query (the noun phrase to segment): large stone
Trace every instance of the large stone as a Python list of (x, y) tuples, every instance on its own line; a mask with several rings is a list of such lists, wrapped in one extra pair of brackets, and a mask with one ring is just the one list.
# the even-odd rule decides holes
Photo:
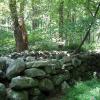
[(40, 89), (38, 88), (33, 88), (29, 90), (29, 93), (31, 97), (35, 96), (39, 96), (41, 93)]
[(67, 63), (71, 62), (71, 59), (73, 59), (69, 56), (64, 56), (63, 59), (63, 63)]
[(34, 66), (32, 66), (34, 63), (34, 61), (29, 61), (31, 62), (26, 62), (26, 68), (32, 68)]
[(26, 64), (27, 69), (28, 68), (35, 68), (48, 66), (49, 62), (48, 60), (36, 60), (28, 62)]
[(33, 65), (31, 66), (34, 67), (43, 67), (48, 65), (49, 63), (49, 61), (47, 60), (38, 60), (40, 61), (35, 61)]
[(72, 60), (72, 64), (75, 68), (76, 67), (80, 65), (81, 65), (81, 60), (77, 58), (74, 57)]
[(64, 94), (66, 94), (66, 91), (67, 93), (70, 87), (69, 84), (65, 81), (61, 84), (61, 92)]
[(38, 86), (38, 81), (34, 79), (28, 77), (24, 77), (18, 76), (14, 78), (12, 78), (10, 85), (10, 87), (16, 90), (26, 89), (29, 88), (33, 88), (37, 86)]
[(7, 99), (10, 100), (29, 100), (28, 97), (28, 93), (25, 91), (16, 91), (9, 89), (7, 93)]
[(27, 63), (28, 62), (36, 60), (35, 59), (35, 57), (29, 56), (27, 57), (26, 58)]
[(0, 100), (1, 100), (2, 97), (2, 100), (6, 100), (6, 88), (4, 84), (0, 83)]
[(7, 69), (6, 74), (7, 78), (10, 79), (14, 77), (19, 75), (19, 74), (25, 70), (25, 61), (24, 63), (23, 59), (17, 59), (11, 63)]
[(44, 77), (46, 74), (43, 70), (35, 68), (29, 68), (31, 69), (26, 69), (25, 71), (25, 75), (31, 77)]
[(11, 63), (13, 63), (14, 59), (8, 58), (7, 57), (6, 63), (8, 67)]
[(65, 73), (63, 74), (55, 75), (53, 78), (53, 80), (54, 84), (58, 86), (59, 85), (64, 81), (68, 80), (70, 77), (69, 73)]
[(67, 63), (62, 65), (62, 69), (63, 69), (66, 70), (64, 69), (71, 70), (75, 67), (73, 67), (72, 64), (72, 63)]
[(54, 90), (54, 86), (52, 81), (49, 79), (46, 78), (42, 80), (39, 85), (41, 90), (44, 91), (48, 91), (49, 92)]
[(54, 70), (55, 68), (55, 64), (49, 64), (49, 65), (44, 68), (44, 69), (47, 74), (51, 74)]

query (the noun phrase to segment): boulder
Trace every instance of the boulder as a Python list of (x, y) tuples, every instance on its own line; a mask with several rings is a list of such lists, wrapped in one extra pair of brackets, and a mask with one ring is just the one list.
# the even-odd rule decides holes
[(8, 67), (11, 63), (13, 63), (14, 60), (10, 58), (7, 58), (6, 63)]
[(62, 65), (62, 69), (63, 69), (66, 70), (64, 69), (71, 70), (75, 67), (73, 67), (72, 64), (72, 63), (67, 63)]
[(34, 97), (32, 96), (38, 96), (42, 93), (41, 92), (39, 88), (32, 88), (32, 90), (31, 88), (29, 92), (30, 96)]
[(9, 89), (7, 93), (7, 99), (10, 100), (29, 100), (28, 97), (28, 93), (25, 91), (16, 91)]
[(37, 77), (44, 77), (46, 74), (43, 70), (35, 68), (29, 68), (31, 69), (26, 69), (25, 71), (25, 75), (30, 77), (34, 77), (32, 78)]
[(48, 65), (49, 63), (49, 61), (47, 60), (38, 60), (37, 62), (36, 60), (32, 66), (33, 67), (43, 67)]
[(41, 80), (40, 85), (39, 83), (40, 88), (42, 91), (46, 91), (49, 92), (54, 90), (54, 86), (52, 81), (50, 79), (44, 78), (46, 79)]
[(56, 86), (61, 85), (61, 83), (69, 79), (70, 77), (69, 76), (69, 72), (67, 76), (67, 73), (65, 73), (63, 74), (56, 75), (53, 77), (53, 81)]
[(28, 62), (36, 60), (35, 59), (35, 57), (29, 56), (27, 57), (26, 58), (27, 63)]
[(33, 88), (37, 86), (38, 86), (38, 81), (29, 77), (24, 77), (18, 76), (14, 78), (12, 78), (10, 85), (10, 87), (16, 90), (26, 89), (29, 88)]
[(72, 61), (72, 65), (75, 67), (79, 66), (80, 64), (81, 66), (81, 60), (77, 58), (73, 58)]
[(34, 63), (34, 61), (29, 61), (31, 62), (26, 62), (26, 68), (32, 68), (32, 66)]
[(66, 94), (66, 91), (67, 93), (70, 87), (69, 84), (65, 81), (61, 84), (61, 92), (64, 94)]
[(29, 68), (35, 68), (48, 66), (49, 62), (48, 60), (33, 60), (35, 61), (26, 62), (26, 67)]
[(67, 63), (71, 62), (71, 59), (73, 59), (69, 56), (64, 56), (63, 59), (63, 63)]
[(7, 69), (6, 74), (7, 78), (10, 79), (17, 76), (22, 72), (25, 70), (25, 63), (23, 59), (17, 59), (11, 63)]
[(51, 64), (45, 67), (44, 68), (44, 69), (47, 74), (51, 74), (53, 71), (55, 67), (55, 64)]

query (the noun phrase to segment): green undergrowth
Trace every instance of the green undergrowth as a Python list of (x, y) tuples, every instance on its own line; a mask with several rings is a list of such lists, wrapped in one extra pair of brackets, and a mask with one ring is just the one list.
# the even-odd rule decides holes
[(92, 79), (92, 80), (84, 82), (79, 82), (73, 87), (68, 90), (66, 94), (63, 98), (62, 100), (100, 100), (100, 80), (98, 80)]

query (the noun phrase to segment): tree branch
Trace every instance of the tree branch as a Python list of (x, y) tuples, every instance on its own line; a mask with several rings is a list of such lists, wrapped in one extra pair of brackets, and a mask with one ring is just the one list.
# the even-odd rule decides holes
[(90, 33), (91, 28), (95, 21), (97, 14), (99, 10), (100, 5), (100, 1), (95, 12), (93, 16), (93, 20), (92, 21), (90, 25), (89, 23), (89, 26), (87, 30), (86, 34), (84, 38), (77, 49), (73, 52), (76, 53), (80, 52), (80, 50), (85, 41)]

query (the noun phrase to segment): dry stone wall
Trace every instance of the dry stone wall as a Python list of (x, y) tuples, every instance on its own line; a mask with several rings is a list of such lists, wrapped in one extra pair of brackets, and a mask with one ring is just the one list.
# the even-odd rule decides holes
[(32, 52), (24, 51), (26, 52), (18, 53), (14, 53), (10, 55), (0, 57), (0, 96), (2, 99), (3, 100), (45, 100), (45, 96), (46, 97), (49, 95), (57, 93), (59, 91), (61, 91), (63, 93), (65, 92), (67, 88), (68, 88), (72, 85), (75, 84), (76, 81), (89, 79), (93, 77), (93, 72), (97, 72), (97, 76), (99, 77), (99, 73), (100, 67), (99, 69), (100, 63), (100, 54), (94, 54), (86, 53), (75, 55), (71, 55), (66, 52)]

